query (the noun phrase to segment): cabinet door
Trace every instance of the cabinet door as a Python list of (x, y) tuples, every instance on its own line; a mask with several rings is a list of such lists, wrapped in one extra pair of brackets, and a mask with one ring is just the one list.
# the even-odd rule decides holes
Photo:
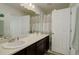
[(49, 36), (48, 36), (44, 39), (46, 39), (46, 52), (49, 48)]
[[(66, 8), (66, 9), (57, 10), (52, 13), (53, 17), (52, 15), (53, 19), (52, 17), (52, 31), (54, 34), (54, 39), (52, 39), (53, 43), (52, 44), (52, 50), (63, 54), (69, 54), (69, 46), (70, 32), (70, 8)], [(53, 38), (53, 35), (52, 36)]]
[(37, 55), (41, 55), (45, 53), (46, 51), (46, 39), (43, 39), (38, 42), (37, 43), (37, 48), (35, 49), (37, 49), (36, 53)]
[(22, 49), (24, 50), (19, 51), (12, 55), (26, 55), (26, 48)]
[(26, 48), (27, 52), (27, 55), (36, 55), (36, 44), (32, 44), (32, 45)]

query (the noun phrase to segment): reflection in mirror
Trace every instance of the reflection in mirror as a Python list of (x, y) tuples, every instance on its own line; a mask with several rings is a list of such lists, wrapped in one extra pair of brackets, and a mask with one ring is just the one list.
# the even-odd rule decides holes
[(1, 38), (4, 34), (4, 21), (2, 20), (0, 20), (0, 36)]
[(30, 16), (9, 16), (6, 18), (3, 19), (5, 20), (0, 20), (0, 36), (4, 38), (5, 39), (10, 39), (20, 37), (18, 38), (23, 37), (25, 37), (28, 33), (29, 35), (30, 29)]

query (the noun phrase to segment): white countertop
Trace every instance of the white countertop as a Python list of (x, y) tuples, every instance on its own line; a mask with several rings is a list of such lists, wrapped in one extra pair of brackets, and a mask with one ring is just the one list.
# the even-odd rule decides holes
[(1, 44), (0, 45), (0, 55), (11, 55), (25, 48), (38, 41), (47, 36), (49, 35), (47, 34), (39, 34), (34, 33), (30, 34), (26, 37), (25, 38), (21, 38), (20, 40), (25, 42), (24, 46), (23, 46), (20, 48), (13, 48), (15, 49), (7, 48), (3, 48)]

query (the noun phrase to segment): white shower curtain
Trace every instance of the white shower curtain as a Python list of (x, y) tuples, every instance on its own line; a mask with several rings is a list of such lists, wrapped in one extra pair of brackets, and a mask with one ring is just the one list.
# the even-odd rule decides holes
[(74, 49), (75, 49), (77, 55), (78, 53), (79, 55), (79, 8), (78, 6), (76, 13), (76, 18), (75, 31), (74, 36), (72, 44)]

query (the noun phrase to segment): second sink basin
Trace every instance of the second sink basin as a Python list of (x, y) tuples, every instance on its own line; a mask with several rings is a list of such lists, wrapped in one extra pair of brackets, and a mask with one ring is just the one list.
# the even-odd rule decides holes
[(7, 42), (3, 44), (2, 43), (2, 47), (7, 48), (19, 48), (23, 46), (24, 46), (25, 42), (23, 41), (16, 40), (18, 41), (11, 42)]

